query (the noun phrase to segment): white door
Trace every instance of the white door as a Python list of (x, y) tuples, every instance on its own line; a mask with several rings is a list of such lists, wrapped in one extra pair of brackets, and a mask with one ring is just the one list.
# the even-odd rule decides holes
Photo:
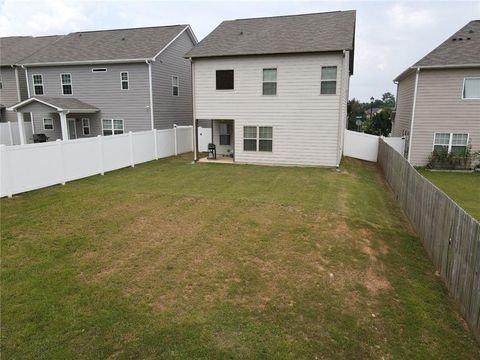
[(76, 124), (75, 119), (69, 118), (68, 120), (67, 118), (68, 129), (68, 133), (69, 139), (75, 139), (77, 138), (76, 129)]
[(212, 129), (210, 128), (206, 128), (198, 127), (198, 142), (199, 152), (207, 152), (208, 150), (208, 144), (212, 142), (212, 137), (211, 139), (212, 133)]

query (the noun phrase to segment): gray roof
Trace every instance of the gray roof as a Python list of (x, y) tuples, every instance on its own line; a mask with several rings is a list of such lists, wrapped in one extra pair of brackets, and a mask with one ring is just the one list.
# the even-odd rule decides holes
[(473, 20), (467, 24), (441, 44), (401, 74), (394, 80), (399, 80), (409, 73), (415, 68), (420, 67), (438, 67), (461, 66), (475, 65), (480, 67), (480, 20)]
[(299, 15), (234, 20), (223, 22), (206, 37), (185, 55), (190, 58), (246, 55), (280, 54), (289, 53), (323, 52), (349, 50), (354, 50), (354, 43), (356, 11), (352, 10)]
[(136, 60), (151, 59), (185, 29), (190, 27), (187, 25), (174, 25), (168, 26), (110, 30), (78, 32), (68, 34), (49, 46), (35, 53), (22, 61), (22, 64), (53, 63), (86, 62), (118, 60)]
[(33, 53), (59, 39), (61, 36), (43, 36), (39, 37), (25, 36), (17, 36), (13, 37), (4, 37), (0, 38), (0, 66), (8, 66), (16, 64)]
[(49, 97), (43, 96), (39, 96), (37, 97), (31, 97), (28, 99), (11, 106), (10, 109), (18, 109), (35, 101), (38, 102), (43, 103), (52, 107), (57, 108), (58, 111), (65, 110), (81, 110), (89, 112), (95, 112), (100, 110), (92, 105), (83, 102), (75, 98), (66, 97), (62, 98)]

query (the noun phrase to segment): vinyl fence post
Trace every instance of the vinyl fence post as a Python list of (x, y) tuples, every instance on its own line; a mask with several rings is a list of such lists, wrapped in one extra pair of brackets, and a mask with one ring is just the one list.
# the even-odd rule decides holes
[(104, 176), (104, 168), (103, 153), (103, 149), (102, 136), (100, 135), (97, 136), (98, 142), (98, 147), (99, 165), (99, 171), (100, 175)]
[(11, 177), (11, 173), (10, 168), (8, 156), (7, 146), (3, 144), (0, 145), (1, 159), (1, 163), (5, 164), (5, 179), (6, 195), (10, 198), (14, 197), (13, 196)]
[(10, 143), (10, 145), (14, 145), (13, 134), (12, 126), (10, 121), (8, 121), (8, 128)]
[(64, 158), (63, 149), (63, 141), (59, 139), (56, 140), (57, 144), (57, 148), (59, 152), (60, 165), (61, 175), (60, 183), (63, 185), (65, 185), (66, 181), (65, 170)]
[(155, 160), (157, 160), (159, 159), (158, 154), (157, 131), (157, 129), (153, 129), (154, 143), (154, 156)]
[(177, 125), (175, 124), (173, 125), (174, 131), (174, 140), (175, 150), (174, 148), (175, 156), (179, 155), (178, 154), (178, 150), (177, 133)]
[(133, 167), (135, 166), (134, 159), (134, 150), (133, 139), (133, 135), (132, 131), (129, 131), (129, 137), (130, 155), (130, 159), (131, 167)]

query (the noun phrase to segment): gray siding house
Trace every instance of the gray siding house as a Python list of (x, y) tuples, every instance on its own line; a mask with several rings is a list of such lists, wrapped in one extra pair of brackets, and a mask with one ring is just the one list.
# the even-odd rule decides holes
[(190, 125), (192, 117), (191, 82), (191, 64), (184, 56), (197, 42), (189, 25), (168, 26), (70, 33), (21, 61), (19, 65), (26, 69), (28, 98), (8, 109), (21, 114), (32, 114), (34, 134), (43, 133), (51, 140), (60, 139), (72, 139), (100, 135), (112, 135), (126, 132), (170, 128), (175, 124)]
[[(315, 166), (338, 166), (342, 155), (344, 130), (346, 125), (349, 80), (353, 72), (355, 22), (356, 11), (339, 11), (335, 12), (224, 21), (185, 56), (192, 60), (194, 105), (194, 124), (212, 127), (212, 143), (216, 146), (217, 157), (224, 161), (242, 163)], [(198, 151), (198, 131), (195, 132), (195, 159)]]
[(435, 148), (446, 148), (449, 152), (462, 150), (471, 145), (472, 151), (480, 151), (480, 20), (476, 20), (469, 23), (432, 51), (397, 77), (397, 103), (392, 136), (406, 136), (405, 156), (414, 166), (423, 166), (427, 164), (429, 156)]
[[(59, 38), (58, 36), (45, 36), (39, 37), (22, 36), (18, 37), (6, 37), (0, 38), (0, 122), (13, 121), (17, 120), (16, 114), (5, 109), (28, 98), (28, 94), (26, 77), (26, 73), (25, 69), (18, 65), (19, 62), (38, 50), (48, 45)], [(28, 116), (25, 120), (30, 121)]]

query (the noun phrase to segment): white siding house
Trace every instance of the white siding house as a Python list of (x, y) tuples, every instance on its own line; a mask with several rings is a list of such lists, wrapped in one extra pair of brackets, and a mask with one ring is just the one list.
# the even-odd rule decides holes
[[(238, 163), (314, 166), (338, 166), (341, 161), (344, 129), (346, 125), (348, 90), (353, 61), (353, 38), (355, 13), (351, 11), (258, 19), (236, 20), (223, 23), (187, 55), (193, 62), (194, 119), (196, 123), (210, 123), (212, 128), (212, 143), (216, 145), (217, 158), (231, 157)], [(250, 33), (263, 33), (266, 42), (270, 36), (280, 40), (275, 48), (265, 52), (259, 36), (248, 37), (239, 50), (232, 54), (226, 47), (219, 55), (210, 48), (222, 49), (224, 43), (232, 42), (230, 38)], [(343, 31), (338, 45), (322, 42), (321, 38), (331, 30), (335, 32), (339, 27), (328, 29), (334, 22), (342, 20), (349, 31)], [(233, 79), (229, 78), (227, 86), (217, 83), (223, 80), (224, 70), (228, 70)], [(289, 41), (294, 42), (300, 49), (290, 48)], [(316, 39), (310, 45), (310, 36)], [(329, 50), (322, 52), (322, 46)], [(282, 54), (282, 48), (289, 50)], [(286, 31), (291, 34), (281, 34)]]

